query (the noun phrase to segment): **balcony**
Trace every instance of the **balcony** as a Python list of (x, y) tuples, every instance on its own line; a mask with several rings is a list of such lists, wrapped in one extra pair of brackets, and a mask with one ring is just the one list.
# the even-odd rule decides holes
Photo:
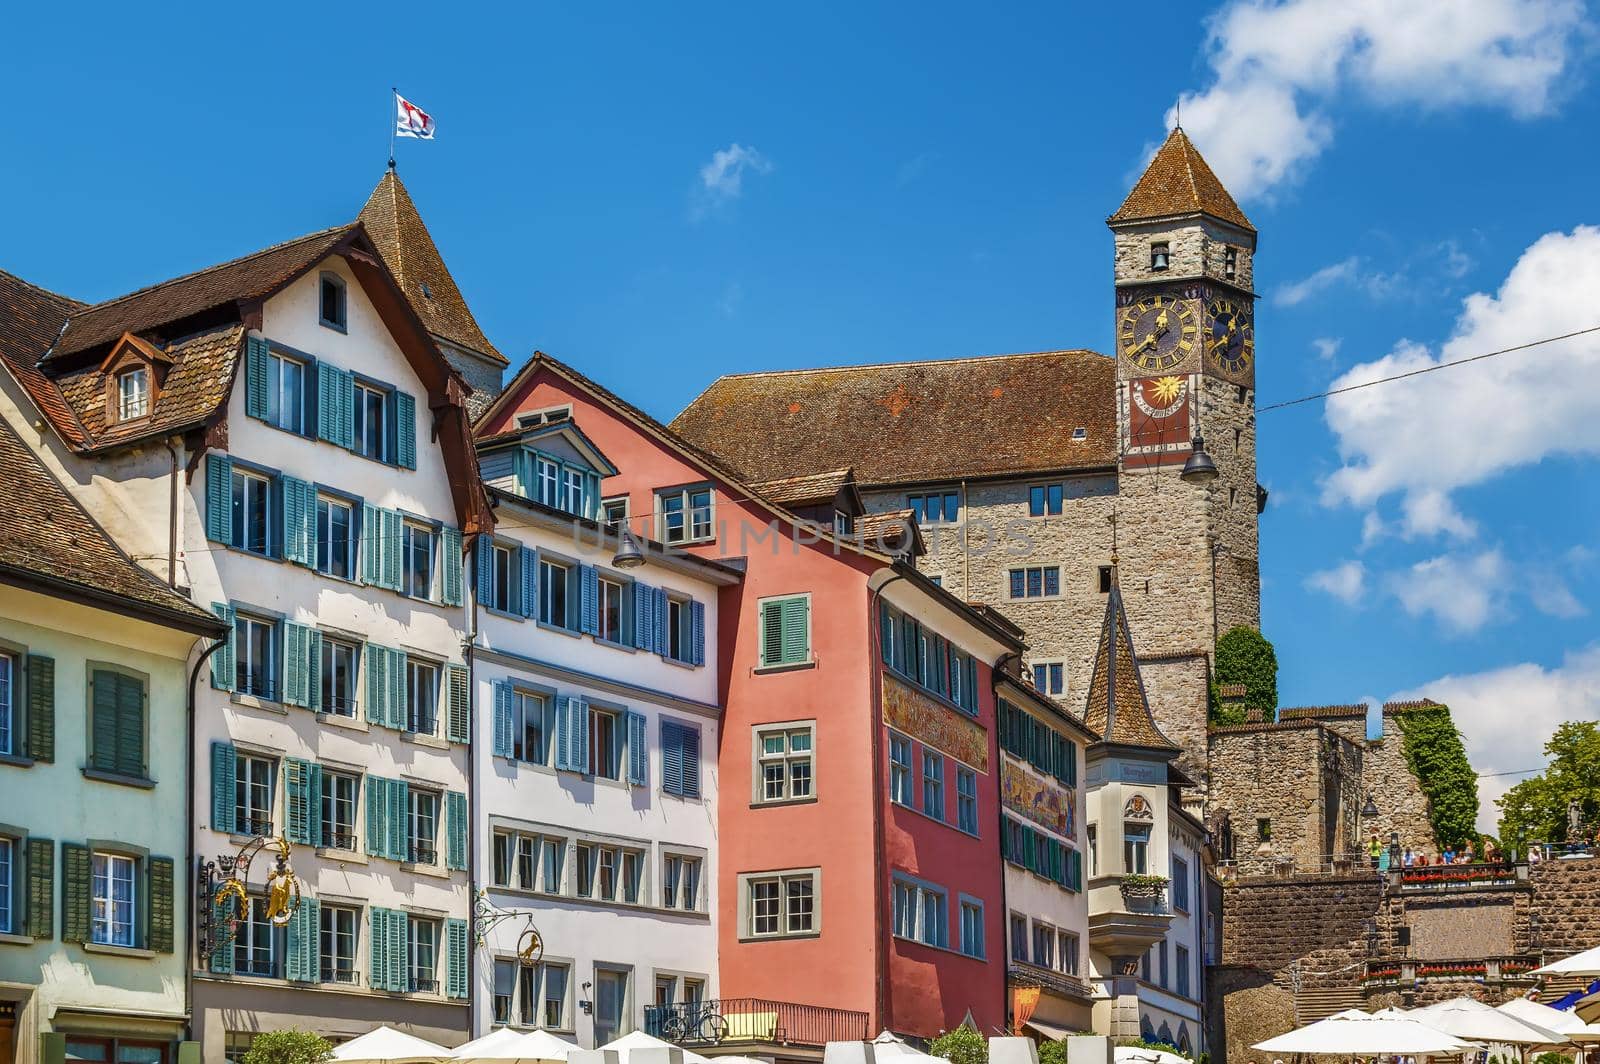
[(1036, 987), (1059, 996), (1088, 1000), (1094, 997), (1094, 989), (1085, 979), (1014, 958), (1008, 962), (1008, 985), (1012, 987)]
[(1124, 966), (1128, 958), (1136, 958), (1165, 935), (1172, 920), (1168, 899), (1167, 877), (1139, 874), (1100, 876), (1090, 880), (1090, 942), (1094, 949), (1115, 958), (1121, 958)]
[(867, 1013), (754, 998), (734, 998), (648, 1007), (645, 1011), (645, 1032), (684, 1047), (728, 1045), (726, 1044), (822, 1047), (831, 1041), (859, 1041), (869, 1038)]

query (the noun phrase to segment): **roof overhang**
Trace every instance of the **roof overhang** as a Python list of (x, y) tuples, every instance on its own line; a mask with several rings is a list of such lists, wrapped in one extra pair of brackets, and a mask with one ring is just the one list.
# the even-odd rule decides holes
[(200, 616), (178, 609), (143, 602), (87, 585), (55, 578), (0, 561), (0, 583), (179, 631), (199, 636), (221, 639), (229, 630), (219, 619)]
[(501, 450), (510, 447), (535, 444), (539, 440), (554, 436), (562, 437), (591, 464), (594, 469), (607, 477), (615, 475), (620, 471), (575, 422), (569, 420), (540, 425), (530, 426), (514, 433), (509, 432), (477, 440), (476, 446), (479, 453)]

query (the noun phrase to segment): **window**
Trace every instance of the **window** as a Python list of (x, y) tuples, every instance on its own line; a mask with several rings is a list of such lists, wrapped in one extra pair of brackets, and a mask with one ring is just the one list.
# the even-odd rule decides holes
[(910, 807), (914, 804), (911, 779), (911, 743), (909, 739), (891, 732), (890, 739), (890, 798), (892, 802)]
[(412, 915), (408, 920), (408, 987), (411, 992), (437, 993), (436, 965), (439, 925), (437, 921)]
[(117, 374), (117, 421), (126, 421), (147, 416), (149, 412), (149, 372), (144, 366), (124, 369)]
[(267, 420), (277, 428), (303, 435), (306, 430), (304, 400), (306, 389), (307, 368), (305, 363), (273, 351), (267, 361)]
[(582, 470), (566, 467), (564, 471), (565, 475), (565, 493), (560, 508), (570, 513), (580, 515), (585, 513), (584, 499), (584, 487), (585, 477)]
[(0, 753), (10, 754), (15, 752), (13, 737), (14, 723), (16, 719), (14, 709), (17, 658), (13, 655), (0, 652)]
[(813, 798), (813, 751), (814, 725), (807, 724), (802, 726), (771, 726), (754, 728), (756, 758), (758, 767), (755, 800), (759, 802), (778, 802)]
[(1097, 586), (1100, 594), (1107, 594), (1110, 592), (1112, 583), (1112, 567), (1108, 565), (1098, 567), (1097, 574)]
[(595, 971), (595, 994), (593, 1002), (594, 1041), (597, 1046), (614, 1039), (627, 1031), (631, 1009), (628, 992), (631, 974), (625, 970), (607, 969), (597, 965)]
[(271, 549), (270, 481), (266, 477), (241, 470), (236, 467), (232, 475), (232, 537), (230, 545), (236, 549), (267, 556)]
[(408, 855), (411, 863), (421, 865), (432, 865), (437, 863), (436, 845), (439, 797), (436, 793), (411, 787), (408, 791), (410, 806), (408, 820)]
[(15, 840), (0, 836), (0, 933), (12, 933), (16, 930), (15, 913), (15, 904), (13, 898), (13, 887), (16, 868), (14, 854)]
[(594, 846), (586, 843), (578, 843), (575, 849), (576, 869), (577, 873), (576, 896), (587, 898), (593, 896), (594, 882)]
[(497, 959), (493, 962), (492, 1023), (496, 1025), (506, 1025), (511, 1023), (513, 1001), (517, 988), (519, 966), (513, 960)]
[[(598, 580), (597, 638), (615, 643), (625, 643), (622, 619), (627, 615), (624, 608), (624, 585), (618, 581), (603, 577)], [(677, 603), (673, 601), (669, 606), (669, 613)], [(677, 658), (679, 654), (673, 653), (672, 657)]]
[(1175, 908), (1183, 912), (1189, 912), (1189, 889), (1188, 864), (1184, 859), (1173, 856), (1171, 864), (1172, 903)]
[(270, 700), (276, 698), (277, 683), (275, 623), (240, 613), (236, 615), (235, 624), (236, 689), (239, 693)]
[(557, 894), (562, 892), (564, 872), (565, 840), (551, 838), (543, 838), (541, 843), (542, 865), (542, 889), (544, 893)]
[(544, 623), (563, 628), (572, 628), (568, 606), (568, 587), (570, 576), (570, 566), (546, 558), (541, 555), (539, 562), (539, 620)]
[(535, 889), (537, 882), (536, 862), (540, 840), (536, 837), (518, 834), (515, 838), (515, 853), (516, 883), (519, 888), (527, 890)]
[(143, 777), (146, 771), (145, 756), (145, 682), (142, 677), (109, 669), (95, 669), (92, 674), (90, 713), (90, 754), (88, 766), (98, 771), (132, 777)]
[(978, 835), (977, 780), (975, 771), (964, 767), (957, 767), (957, 787), (958, 809), (957, 826), (963, 831), (974, 835)]
[(317, 526), (316, 565), (319, 572), (342, 579), (353, 579), (355, 571), (354, 547), (356, 538), (352, 535), (355, 519), (355, 509), (353, 503), (320, 495), (317, 501)]
[(335, 274), (324, 273), (320, 275), (319, 294), (319, 323), (342, 331), (347, 328), (346, 303), (346, 289), (344, 281)]
[(948, 947), (948, 921), (947, 896), (944, 891), (929, 884), (897, 877), (894, 882), (893, 905), (894, 935), (934, 946)]
[(437, 723), (437, 705), (439, 681), (439, 667), (431, 663), (407, 658), (407, 722), (406, 731), (419, 734), (434, 735)]
[(669, 597), (667, 601), (667, 628), (668, 642), (665, 654), (669, 659), (680, 662), (688, 662), (691, 656), (690, 649), (692, 639), (691, 626), (691, 606), (688, 601)]
[(712, 488), (708, 486), (668, 489), (657, 494), (658, 533), (662, 542), (670, 544), (703, 541), (713, 539), (714, 517), (714, 498)]
[(323, 847), (344, 851), (356, 851), (355, 817), (358, 788), (357, 778), (352, 775), (324, 770), (322, 774), (321, 813), (321, 843)]
[(1063, 931), (1060, 934), (1060, 970), (1066, 974), (1076, 976), (1080, 974), (1080, 937), (1075, 933)]
[(622, 731), (617, 713), (591, 704), (588, 709), (589, 717), (589, 745), (587, 773), (596, 777), (615, 780), (620, 778)]
[(1057, 483), (1046, 485), (1034, 485), (1029, 488), (1029, 511), (1031, 516), (1058, 515), (1062, 513), (1064, 494), (1064, 484)]
[(981, 904), (964, 898), (960, 904), (960, 950), (964, 955), (982, 959), (985, 955), (983, 908)]
[(554, 712), (550, 699), (543, 695), (519, 690), (513, 694), (513, 758), (543, 766), (549, 763), (550, 746), (555, 732)]
[(955, 492), (937, 492), (909, 495), (907, 505), (913, 512), (919, 524), (926, 525), (955, 522), (959, 520), (960, 512), (959, 494)]
[(748, 877), (746, 891), (750, 934), (755, 937), (773, 937), (810, 934), (816, 930), (816, 871)]
[(1009, 597), (1014, 599), (1050, 597), (1060, 595), (1060, 568), (1056, 566), (1014, 568), (1009, 571)]
[(235, 829), (238, 834), (252, 836), (274, 834), (272, 818), (276, 762), (270, 759), (256, 756), (238, 756), (236, 763), (235, 788)]
[(810, 660), (810, 622), (809, 599), (804, 594), (779, 598), (761, 600), (759, 604), (759, 619), (761, 636), (759, 665), (763, 667), (803, 664)]
[(511, 882), (511, 872), (512, 854), (515, 843), (516, 836), (501, 832), (495, 832), (492, 837), (491, 848), (491, 881), (496, 886), (509, 886)]
[(596, 849), (596, 855), (598, 894), (601, 900), (611, 901), (616, 899), (617, 867), (618, 852), (615, 848), (602, 846)]
[(280, 939), (283, 933), (281, 928), (274, 927), (266, 915), (268, 902), (262, 896), (250, 896), (243, 905), (235, 934), (234, 955), (234, 969), (237, 974), (265, 977), (279, 977), (281, 960)]
[(1168, 987), (1170, 978), (1168, 942), (1164, 938), (1156, 946), (1159, 964), (1158, 971), (1158, 983), (1163, 988)]
[(1090, 868), (1090, 877), (1098, 876), (1098, 860), (1097, 829), (1096, 825), (1089, 825), (1086, 830), (1086, 844), (1089, 852)]
[(944, 795), (944, 758), (942, 754), (925, 749), (923, 753), (923, 811), (926, 815), (942, 821), (946, 819)]
[(1224, 275), (1226, 279), (1232, 280), (1236, 278), (1238, 267), (1238, 249), (1229, 245), (1224, 251)]
[(537, 501), (548, 506), (559, 508), (561, 489), (560, 467), (556, 462), (546, 459), (540, 458), (536, 460), (535, 472)]
[(1026, 963), (1029, 957), (1028, 926), (1027, 917), (1013, 912), (1010, 916), (1010, 930), (1011, 956), (1013, 960)]
[(512, 547), (496, 544), (490, 548), (491, 585), (484, 604), (488, 608), (505, 613), (513, 612), (513, 588), (515, 584), (516, 551)]
[(622, 850), (621, 855), (621, 882), (622, 900), (628, 904), (638, 904), (640, 900), (640, 889), (642, 876), (643, 860), (642, 852), (634, 850)]
[(1154, 271), (1163, 271), (1168, 268), (1170, 259), (1169, 243), (1165, 241), (1153, 242), (1150, 247), (1150, 268)]
[(384, 461), (387, 453), (385, 423), (388, 396), (384, 390), (358, 383), (354, 388), (353, 437), (353, 448), (357, 454), (379, 461)]
[(403, 589), (405, 594), (415, 598), (428, 599), (432, 597), (438, 533), (432, 529), (408, 523), (403, 526)]
[(1176, 982), (1176, 992), (1181, 996), (1186, 997), (1190, 996), (1190, 953), (1186, 946), (1177, 945), (1175, 950)]
[(356, 980), (355, 955), (358, 914), (354, 908), (325, 904), (320, 905), (319, 924), (319, 979), (324, 983), (354, 984)]
[(629, 510), (629, 500), (627, 495), (603, 499), (600, 506), (600, 520), (606, 529), (614, 534), (619, 534), (628, 526)]
[(836, 536), (849, 536), (853, 531), (854, 523), (851, 515), (843, 511), (835, 509), (833, 519), (833, 530)]
[(547, 962), (536, 965), (519, 965), (509, 960), (495, 961), (495, 983), (494, 994), (495, 1024), (511, 1023), (513, 986), (519, 999), (518, 1022), (525, 1026), (541, 1026), (551, 1030), (567, 1027), (565, 1003), (569, 969), (564, 965)]
[(1034, 686), (1040, 693), (1053, 696), (1058, 696), (1064, 693), (1064, 664), (1060, 662), (1040, 662), (1033, 665)]
[(700, 906), (699, 888), (702, 870), (702, 858), (667, 853), (663, 858), (663, 896), (662, 903), (665, 908), (697, 912)]
[(1124, 831), (1124, 874), (1147, 874), (1148, 849), (1151, 830), (1149, 824), (1140, 824), (1126, 823)]
[(357, 676), (359, 653), (356, 645), (324, 636), (322, 643), (320, 676), (321, 712), (352, 718), (356, 716)]
[(1087, 432), (1086, 427), (1080, 426), (1074, 428), (1071, 438), (1075, 441), (1084, 441), (1087, 437)]
[(1052, 970), (1055, 966), (1056, 929), (1049, 925), (1036, 921), (1033, 924), (1032, 963), (1039, 967)]
[(570, 1026), (567, 1021), (565, 1005), (567, 996), (566, 989), (568, 982), (568, 969), (565, 965), (546, 963), (539, 965), (541, 990), (540, 999), (543, 1009), (541, 1020), (544, 1027), (552, 1029), (564, 1029)]
[(94, 943), (131, 947), (135, 945), (135, 859), (127, 856), (95, 852), (92, 856), (92, 923), (91, 938)]
[(1257, 833), (1259, 841), (1270, 841), (1272, 837), (1271, 822), (1270, 818), (1257, 818)]

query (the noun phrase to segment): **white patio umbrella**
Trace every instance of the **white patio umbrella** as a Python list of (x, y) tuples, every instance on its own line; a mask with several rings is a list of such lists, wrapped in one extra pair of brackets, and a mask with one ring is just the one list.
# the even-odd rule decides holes
[(1408, 1017), (1394, 1016), (1376, 1016), (1351, 1010), (1254, 1045), (1253, 1048), (1267, 1053), (1350, 1056), (1449, 1054), (1462, 1052), (1473, 1047), (1457, 1038)]
[[(632, 1051), (638, 1049), (669, 1048), (680, 1048), (666, 1041), (636, 1030), (612, 1041), (598, 1048), (618, 1051), (621, 1064), (629, 1064)], [(711, 1064), (711, 1059), (687, 1049), (682, 1049), (684, 1064)]]
[(1547, 1005), (1524, 998), (1516, 998), (1497, 1006), (1498, 1010), (1524, 1021), (1557, 1032), (1569, 1043), (1589, 1043), (1600, 1042), (1600, 1027), (1586, 1023), (1573, 1012), (1555, 1009)]
[(891, 1061), (900, 1064), (949, 1064), (943, 1058), (935, 1057), (914, 1048), (885, 1029), (871, 1041), (874, 1061)]
[(1114, 1051), (1115, 1064), (1193, 1064), (1189, 1059), (1175, 1053), (1135, 1046), (1115, 1046)]
[(485, 1064), (509, 1064), (516, 1062), (559, 1064), (567, 1059), (567, 1055), (580, 1047), (541, 1029), (525, 1032), (503, 1027), (459, 1047), (451, 1053), (451, 1059), (456, 1062), (481, 1062)]
[(1554, 962), (1533, 970), (1530, 974), (1537, 976), (1564, 975), (1600, 976), (1600, 945)]
[(1459, 997), (1422, 1008), (1410, 1010), (1405, 1015), (1465, 1041), (1519, 1045), (1559, 1044), (1565, 1041), (1560, 1034), (1548, 1028), (1535, 1025), (1472, 998)]
[(332, 1051), (332, 1059), (343, 1064), (433, 1064), (451, 1056), (451, 1051), (439, 1045), (387, 1026), (379, 1027), (338, 1046)]

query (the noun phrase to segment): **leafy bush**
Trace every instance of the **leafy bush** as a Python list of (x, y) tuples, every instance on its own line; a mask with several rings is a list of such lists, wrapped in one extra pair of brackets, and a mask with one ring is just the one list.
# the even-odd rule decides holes
[(1570, 801), (1578, 801), (1583, 817), (1591, 824), (1600, 812), (1600, 724), (1590, 721), (1568, 721), (1561, 724), (1543, 749), (1549, 761), (1544, 771), (1517, 784), (1498, 800), (1501, 812), (1499, 826), (1502, 844), (1524, 855), (1529, 844), (1574, 841), (1568, 838), (1568, 810)]
[(1067, 1042), (1063, 1040), (1057, 1040), (1045, 1041), (1039, 1044), (1038, 1049), (1039, 1064), (1067, 1064), (1068, 1058), (1068, 1051)]
[(277, 1031), (263, 1032), (254, 1037), (243, 1059), (243, 1064), (324, 1064), (331, 1056), (334, 1046), (325, 1039), (307, 1031), (289, 1029)]
[(1533, 1057), (1532, 1064), (1572, 1064), (1573, 1058), (1566, 1054), (1551, 1052), (1540, 1053)]
[(1430, 821), (1437, 845), (1442, 848), (1459, 846), (1470, 839), (1476, 841), (1476, 821), (1479, 805), (1476, 776), (1469, 762), (1460, 735), (1446, 706), (1429, 705), (1396, 713), (1395, 719), (1401, 732), (1406, 761), (1428, 801)]
[[(1246, 688), (1242, 709), (1261, 709), (1268, 721), (1273, 720), (1278, 698), (1276, 681), (1278, 666), (1273, 645), (1257, 630), (1241, 626), (1231, 629), (1219, 639), (1216, 648), (1215, 681), (1217, 685), (1243, 684)], [(1218, 698), (1216, 716), (1236, 716), (1239, 710), (1222, 706)], [(1236, 723), (1243, 723), (1242, 716)]]
[(927, 1051), (930, 1055), (944, 1058), (955, 1064), (988, 1064), (988, 1047), (986, 1039), (977, 1031), (963, 1024), (951, 1031), (943, 1033), (929, 1043)]

